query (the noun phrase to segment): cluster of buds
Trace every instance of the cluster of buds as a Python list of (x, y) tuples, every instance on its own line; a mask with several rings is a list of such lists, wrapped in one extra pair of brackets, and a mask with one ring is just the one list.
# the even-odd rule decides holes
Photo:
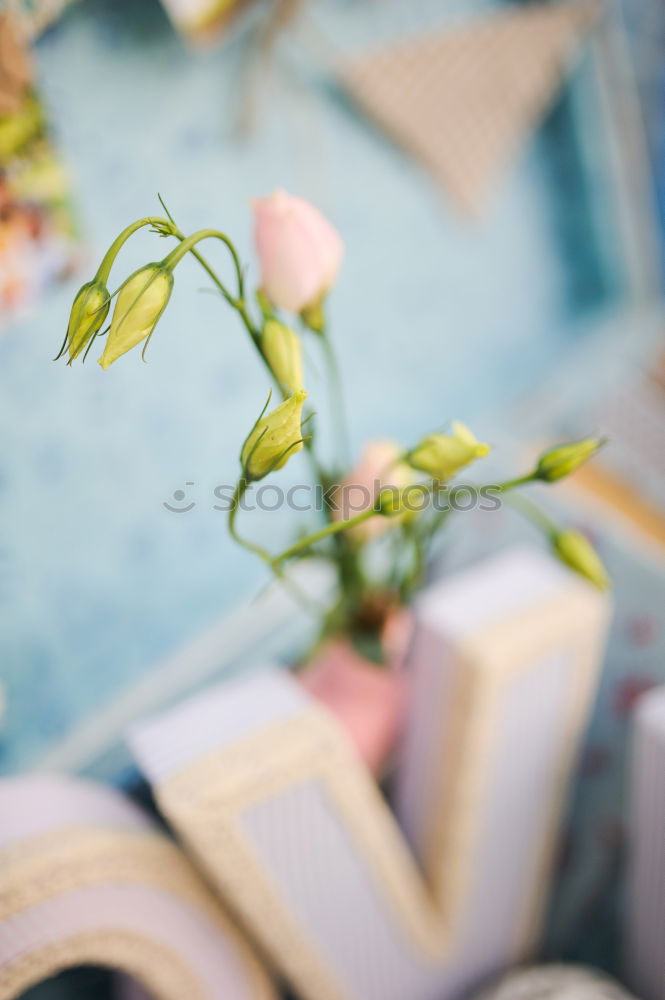
[[(150, 338), (160, 317), (167, 306), (173, 286), (173, 272), (165, 261), (144, 266), (131, 275), (120, 288), (115, 305), (105, 346), (98, 363), (106, 369), (115, 361), (134, 347)], [(101, 329), (110, 307), (111, 298), (105, 285), (97, 278), (82, 287), (74, 301), (69, 322), (65, 348), (69, 354), (69, 364), (86, 349), (86, 354)]]
[(111, 269), (119, 251), (132, 234), (145, 225), (164, 222), (167, 227), (169, 222), (147, 218), (141, 219), (124, 229), (109, 247), (93, 279), (82, 286), (75, 298), (70, 314), (66, 337), (58, 357), (68, 352), (70, 365), (82, 352), (84, 361), (96, 338), (108, 332), (108, 337), (99, 363), (105, 369), (138, 344), (149, 339), (170, 298), (173, 285), (173, 270), (181, 255), (179, 250), (174, 251), (162, 261), (145, 265), (125, 279), (119, 289), (110, 325), (106, 331), (101, 330), (110, 308), (112, 298), (107, 287)]
[[(285, 396), (302, 387), (303, 377), (301, 344), (295, 331), (272, 315), (273, 307), (299, 315), (310, 328), (321, 332), (324, 324), (323, 303), (336, 278), (343, 256), (343, 244), (337, 232), (318, 210), (302, 199), (277, 190), (273, 195), (254, 201), (256, 243), (261, 271), (261, 299), (264, 305), (264, 326), (257, 336), (263, 356)], [(105, 370), (115, 361), (140, 343), (148, 341), (168, 303), (172, 291), (174, 268), (187, 250), (193, 249), (195, 238), (220, 235), (230, 247), (230, 241), (221, 234), (206, 230), (190, 239), (160, 262), (146, 265), (127, 278), (120, 287), (106, 345), (99, 362)], [(71, 363), (99, 335), (109, 310), (111, 299), (106, 284), (111, 267), (122, 245), (141, 225), (150, 224), (161, 235), (181, 236), (169, 220), (147, 218), (127, 227), (113, 243), (93, 280), (82, 286), (72, 307), (65, 344), (58, 357), (67, 351)], [(228, 299), (237, 306), (244, 305), (241, 294), (237, 300)]]
[[(171, 297), (176, 265), (191, 251), (213, 280), (229, 306), (236, 310), (283, 400), (268, 413), (271, 397), (243, 443), (240, 460), (242, 474), (236, 488), (237, 502), (230, 513), (229, 527), (234, 537), (275, 566), (333, 533), (346, 532), (352, 564), (365, 544), (390, 529), (402, 529), (404, 538), (431, 540), (432, 535), (411, 523), (425, 507), (414, 503), (415, 490), (425, 502), (430, 495), (455, 489), (448, 485), (463, 470), (490, 453), (490, 445), (479, 440), (465, 424), (453, 421), (448, 432), (433, 432), (408, 451), (391, 441), (378, 441), (366, 448), (360, 463), (344, 481), (320, 471), (321, 484), (332, 488), (341, 502), (329, 509), (327, 528), (305, 538), (275, 558), (236, 534), (235, 520), (238, 504), (247, 486), (282, 468), (310, 439), (303, 434), (305, 398), (302, 340), (291, 324), (300, 321), (304, 329), (313, 331), (331, 359), (326, 331), (325, 300), (339, 272), (344, 248), (338, 233), (316, 208), (299, 198), (279, 191), (254, 202), (256, 247), (262, 276), (256, 296), (261, 316), (255, 320), (245, 298), (244, 272), (232, 241), (218, 230), (202, 230), (185, 238), (167, 211), (168, 219), (142, 218), (122, 231), (106, 253), (93, 279), (84, 284), (75, 297), (60, 357), (67, 352), (70, 362), (89, 352), (96, 338), (109, 333), (98, 362), (104, 370), (141, 343), (145, 349)], [(496, 485), (501, 493), (535, 482), (554, 483), (572, 474), (597, 453), (604, 440), (592, 437), (546, 450), (528, 475)], [(145, 265), (126, 278), (112, 297), (108, 290), (110, 271), (122, 246), (133, 233), (147, 224), (160, 236), (175, 238), (179, 243), (163, 260)], [(572, 530), (559, 531), (541, 514), (535, 519), (549, 537), (554, 551), (563, 562), (602, 589), (608, 585), (608, 576), (595, 550), (584, 536)], [(228, 289), (195, 247), (209, 237), (223, 241), (233, 260), (237, 289)], [(363, 491), (363, 507), (349, 508), (354, 487)], [(116, 293), (117, 297), (109, 326), (102, 330)], [(280, 313), (292, 314), (285, 321)]]

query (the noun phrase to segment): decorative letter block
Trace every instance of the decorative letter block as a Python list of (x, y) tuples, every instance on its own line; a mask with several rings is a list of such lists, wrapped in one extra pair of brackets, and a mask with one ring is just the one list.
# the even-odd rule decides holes
[(13, 1000), (30, 987), (66, 968), (84, 964), (103, 965), (132, 977), (124, 982), (125, 996), (145, 997), (141, 986), (156, 1000), (275, 1000), (275, 996), (260, 965), (186, 859), (171, 842), (155, 830), (143, 812), (112, 790), (78, 780), (32, 777), (0, 781), (0, 1000)]
[(608, 619), (607, 599), (544, 555), (517, 550), (432, 589), (416, 608), (417, 629), (411, 664), (413, 699), (396, 793), (396, 811), (401, 828), (336, 722), (284, 672), (264, 672), (222, 685), (139, 727), (132, 736), (133, 750), (162, 807), (223, 898), (229, 902), (304, 1000), (449, 1000), (529, 952), (537, 930), (570, 771), (592, 697)]

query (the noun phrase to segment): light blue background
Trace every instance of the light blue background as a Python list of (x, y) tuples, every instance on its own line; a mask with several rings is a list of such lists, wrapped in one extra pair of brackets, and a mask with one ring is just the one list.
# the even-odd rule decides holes
[[(312, 199), (331, 217), (346, 242), (348, 256), (330, 307), (350, 404), (355, 450), (366, 437), (392, 435), (407, 443), (452, 417), (470, 421), (481, 437), (492, 440), (503, 414), (562, 361), (568, 349), (622, 302), (624, 263), (616, 240), (602, 134), (595, 136), (597, 95), (588, 61), (577, 72), (557, 109), (498, 185), (496, 196), (480, 221), (462, 218), (425, 173), (357, 112), (320, 59), (320, 37), (328, 53), (356, 53), (371, 42), (417, 32), (457, 14), (490, 9), (487, 3), (315, 1), (299, 39), (281, 46), (263, 81), (254, 133), (239, 139), (233, 128), (244, 99), (252, 17), (220, 49), (192, 53), (173, 32), (156, 0), (81, 0), (37, 45), (39, 77), (63, 154), (71, 168), (76, 202), (90, 252), (89, 275), (111, 239), (131, 219), (158, 211), (156, 192), (161, 191), (183, 230), (215, 225), (233, 235), (255, 281), (249, 199), (281, 186)], [(4, 437), (0, 464), (0, 661), (8, 702), (0, 760), (3, 771), (32, 765), (49, 745), (264, 582), (262, 566), (228, 540), (223, 515), (212, 509), (214, 485), (236, 480), (238, 447), (265, 398), (267, 381), (238, 323), (216, 297), (197, 293), (205, 278), (189, 260), (180, 267), (171, 305), (150, 345), (147, 367), (134, 352), (105, 373), (90, 359), (84, 368), (53, 364), (77, 281), (51, 296), (29, 319), (13, 325), (0, 337), (0, 419)], [(139, 234), (122, 253), (119, 276), (165, 252), (165, 242)], [(161, 505), (188, 480), (196, 508), (186, 516), (168, 513)], [(276, 514), (258, 527), (276, 546), (289, 535), (283, 518)], [(291, 463), (282, 480), (293, 481), (307, 472), (301, 459)], [(315, 404), (322, 390), (313, 372), (307, 381)], [(229, 268), (220, 249), (211, 247), (210, 258)]]

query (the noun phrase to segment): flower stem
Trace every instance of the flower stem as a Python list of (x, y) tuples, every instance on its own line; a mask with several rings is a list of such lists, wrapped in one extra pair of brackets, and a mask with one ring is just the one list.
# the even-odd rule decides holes
[(229, 531), (233, 539), (241, 546), (257, 555), (272, 567), (274, 561), (271, 555), (266, 550), (241, 536), (236, 529), (235, 522), (239, 506), (249, 486), (249, 481), (243, 478), (238, 481), (235, 488), (230, 507), (228, 522)]
[[(174, 224), (169, 224), (172, 235), (181, 241), (180, 247), (176, 248), (180, 254), (178, 260), (188, 251), (192, 254), (217, 287), (225, 299), (236, 311), (240, 317), (257, 351), (273, 380), (274, 376), (261, 348), (259, 331), (255, 325), (248, 311), (244, 293), (244, 278), (241, 265), (234, 246), (224, 234), (214, 230), (203, 230), (187, 238)], [(195, 246), (196, 242), (209, 237), (215, 237), (221, 239), (229, 248), (233, 256), (238, 284), (238, 295), (234, 297), (219, 277), (216, 272)]]
[(535, 481), (537, 477), (532, 472), (522, 476), (496, 484), (493, 484), (494, 488), (499, 490), (501, 492), (509, 492), (521, 486), (530, 484)]
[(331, 341), (325, 328), (320, 334), (329, 375), (333, 422), (337, 430), (339, 455), (339, 460), (344, 468), (349, 465), (350, 448), (348, 426), (346, 415), (346, 407), (342, 381), (338, 361)]
[[(224, 285), (216, 278), (216, 282), (229, 302), (237, 307), (242, 304), (244, 308), (244, 277), (241, 264), (235, 247), (230, 238), (220, 231), (212, 229), (204, 229), (184, 238), (179, 231), (172, 234), (182, 241), (164, 260), (164, 265), (173, 269), (187, 252), (194, 251), (195, 245), (205, 239), (214, 238), (218, 239), (225, 244), (232, 256), (237, 280), (237, 299), (233, 301)], [(200, 261), (211, 276), (211, 271), (206, 264)], [(170, 226), (172, 231), (176, 227)]]
[(125, 228), (116, 238), (110, 246), (103, 258), (96, 275), (96, 279), (104, 284), (107, 284), (112, 266), (119, 251), (127, 240), (137, 231), (142, 228), (149, 225), (157, 226), (170, 226), (167, 220), (156, 217), (144, 217), (134, 222)]
[(322, 529), (302, 539), (272, 559), (273, 566), (278, 566), (283, 562), (305, 550), (320, 541), (339, 532), (360, 524), (374, 516), (380, 516), (379, 512), (370, 508), (347, 520), (332, 522)]
[(546, 514), (532, 501), (522, 496), (513, 496), (508, 499), (508, 503), (518, 511), (545, 534), (549, 539), (553, 539), (558, 533), (558, 529)]
[[(438, 511), (420, 537), (416, 536), (414, 542), (415, 570), (404, 581), (405, 586), (404, 595), (411, 593), (424, 574), (425, 568), (426, 552), (436, 536), (446, 523), (451, 513), (450, 507)], [(522, 476), (518, 477), (495, 484), (488, 484), (479, 487), (464, 485), (465, 489), (478, 498), (489, 485), (501, 494), (508, 493), (522, 486), (530, 484), (535, 478), (533, 472)], [(507, 501), (518, 507), (520, 502), (517, 497), (507, 497)], [(455, 487), (453, 486), (438, 490), (439, 493), (444, 493)], [(436, 486), (432, 485), (432, 490), (436, 492)], [(522, 501), (526, 506), (529, 501)]]
[(230, 534), (238, 544), (263, 559), (280, 582), (304, 608), (309, 613), (318, 616), (322, 613), (322, 608), (296, 585), (294, 581), (289, 579), (285, 574), (282, 566), (274, 560), (266, 550), (239, 535), (235, 526), (235, 521), (238, 509), (244, 495), (249, 485), (248, 480), (240, 479), (236, 486), (232, 499), (228, 522)]

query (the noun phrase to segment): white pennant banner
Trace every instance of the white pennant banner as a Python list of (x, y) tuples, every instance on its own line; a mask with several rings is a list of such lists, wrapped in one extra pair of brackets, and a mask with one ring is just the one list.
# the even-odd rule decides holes
[(355, 100), (408, 151), (421, 160), (460, 207), (475, 214), (483, 205), (503, 169), (554, 100), (583, 37), (598, 18), (599, 6), (592, 0), (570, 0), (566, 2), (522, 6), (476, 20), (470, 24), (382, 48), (347, 61), (341, 68), (342, 79)]

